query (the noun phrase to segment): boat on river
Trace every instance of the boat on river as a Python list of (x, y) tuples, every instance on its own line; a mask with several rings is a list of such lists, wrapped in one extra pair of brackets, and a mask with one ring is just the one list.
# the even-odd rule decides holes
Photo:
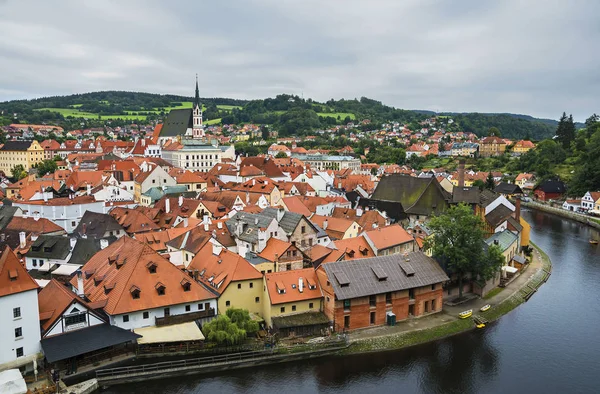
[(472, 316), (473, 311), (472, 310), (468, 310), (459, 313), (459, 318), (464, 319), (465, 319)]
[(481, 312), (484, 312), (490, 309), (491, 307), (491, 305), (489, 304), (487, 304), (482, 307), (480, 309)]
[(598, 245), (599, 241), (594, 239), (590, 239), (589, 242), (590, 244), (594, 245)]

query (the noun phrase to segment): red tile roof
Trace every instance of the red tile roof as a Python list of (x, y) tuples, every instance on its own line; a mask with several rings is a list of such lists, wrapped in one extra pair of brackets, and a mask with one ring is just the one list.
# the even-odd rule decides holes
[(404, 228), (397, 224), (389, 226), (375, 229), (366, 232), (365, 235), (373, 244), (378, 251), (409, 242), (413, 242), (413, 239)]
[[(319, 282), (315, 270), (311, 268), (304, 269), (269, 273), (265, 275), (265, 280), (272, 306), (273, 305), (285, 303), (302, 301), (321, 298), (322, 294)], [(302, 279), (303, 286), (303, 290), (301, 293), (299, 286), (300, 279)]]
[(7, 246), (0, 257), (0, 297), (37, 289), (39, 287), (33, 278), (28, 273), (12, 250)]

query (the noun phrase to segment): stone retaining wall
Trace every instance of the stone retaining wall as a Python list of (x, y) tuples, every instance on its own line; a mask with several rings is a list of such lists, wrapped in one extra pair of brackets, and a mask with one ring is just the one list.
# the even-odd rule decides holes
[(581, 223), (586, 224), (596, 229), (600, 230), (600, 224), (592, 220), (589, 216), (558, 208), (553, 207), (535, 202), (525, 202), (521, 201), (522, 206), (552, 214), (573, 220)]

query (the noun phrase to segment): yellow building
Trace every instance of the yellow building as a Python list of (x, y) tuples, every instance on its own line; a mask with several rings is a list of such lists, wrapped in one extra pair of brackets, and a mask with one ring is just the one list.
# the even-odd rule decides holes
[[(265, 275), (263, 288), (265, 301), (263, 305), (264, 309), (263, 316), (268, 327), (278, 328), (278, 319), (295, 316), (298, 322), (307, 321), (319, 324), (327, 324), (326, 318), (323, 320), (321, 316), (323, 298), (320, 286), (314, 268), (308, 268), (306, 269), (277, 272)], [(291, 327), (285, 327), (287, 330)]]
[(197, 254), (187, 268), (192, 274), (196, 280), (202, 283), (213, 291), (219, 294), (217, 304), (219, 313), (224, 314), (228, 308), (240, 308), (248, 310), (252, 314), (263, 315), (263, 287), (262, 274), (246, 260), (237, 254), (230, 251), (215, 243), (207, 242)]
[(25, 171), (29, 171), (33, 166), (43, 161), (44, 159), (44, 150), (37, 141), (33, 140), (34, 141), (7, 141), (0, 149), (0, 171), (4, 172), (7, 176), (11, 176), (11, 170), (18, 165), (22, 165)]
[(524, 219), (521, 217), (519, 217), (519, 222), (523, 228), (520, 233), (521, 239), (520, 241), (521, 247), (525, 247), (530, 245), (530, 237), (531, 227), (529, 223)]
[(479, 156), (483, 157), (499, 156), (505, 153), (506, 145), (505, 141), (500, 138), (495, 136), (484, 138), (479, 147)]
[(517, 142), (516, 142), (512, 150), (514, 155), (519, 155), (519, 156), (526, 153), (530, 150), (535, 148), (535, 144), (533, 142), (525, 140), (521, 140)]

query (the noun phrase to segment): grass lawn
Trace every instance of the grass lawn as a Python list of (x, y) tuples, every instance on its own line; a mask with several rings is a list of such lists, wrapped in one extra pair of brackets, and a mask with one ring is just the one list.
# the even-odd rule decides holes
[(241, 106), (229, 105), (217, 105), (217, 108), (221, 110), (228, 111), (230, 111), (235, 108), (239, 109), (243, 108)]
[(207, 125), (211, 125), (220, 124), (221, 122), (221, 118), (216, 118), (211, 120), (203, 121), (203, 123)]
[[(72, 108), (43, 108), (35, 110), (45, 110), (62, 114), (65, 117), (69, 117), (89, 119), (98, 119), (98, 114), (88, 112), (80, 111), (76, 109)], [(100, 115), (102, 120), (116, 119), (137, 120), (146, 120), (146, 115), (128, 114), (126, 115)]]
[(347, 117), (354, 120), (356, 118), (354, 114), (350, 113), (346, 113), (338, 112), (331, 113), (317, 112), (318, 115), (324, 117), (332, 117), (337, 119), (338, 117), (339, 116), (341, 120), (345, 119)]
[(423, 165), (423, 168), (435, 168), (444, 167), (449, 166), (447, 165), (454, 161), (453, 160), (452, 158), (441, 158), (437, 157), (426, 161)]
[(483, 298), (485, 299), (489, 299), (500, 293), (505, 288), (497, 287), (496, 287), (486, 294)]
[(575, 171), (575, 166), (567, 164), (562, 164), (560, 165), (556, 165), (554, 169), (554, 170), (559, 177), (564, 181), (570, 181), (572, 178), (574, 174), (570, 172)]

